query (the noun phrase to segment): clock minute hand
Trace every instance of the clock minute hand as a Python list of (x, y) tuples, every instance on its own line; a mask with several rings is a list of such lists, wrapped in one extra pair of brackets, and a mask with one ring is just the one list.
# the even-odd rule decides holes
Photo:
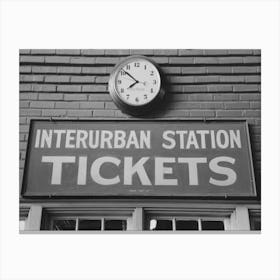
[(134, 80), (136, 81), (134, 82), (138, 82), (133, 76), (123, 69), (122, 69), (124, 72)]

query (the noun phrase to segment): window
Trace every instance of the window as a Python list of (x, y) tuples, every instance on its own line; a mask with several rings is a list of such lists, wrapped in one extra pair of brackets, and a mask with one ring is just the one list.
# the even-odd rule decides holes
[(261, 229), (261, 214), (260, 210), (256, 209), (250, 209), (249, 212), (250, 225), (250, 229), (256, 231), (260, 231)]
[(106, 230), (115, 231), (122, 231), (127, 230), (127, 223), (126, 219), (105, 218), (99, 218), (101, 219), (95, 218), (92, 219), (88, 218), (79, 218), (75, 217), (77, 218), (55, 218), (51, 219), (51, 230), (60, 231), (84, 231), (88, 230), (95, 231), (104, 231), (102, 230), (108, 231)]
[(229, 219), (227, 218), (217, 218), (201, 217), (183, 218), (179, 217), (165, 218), (158, 218), (155, 217), (151, 218), (150, 217), (148, 230), (156, 231), (160, 230), (187, 231), (221, 231), (225, 230), (225, 224), (227, 224)]

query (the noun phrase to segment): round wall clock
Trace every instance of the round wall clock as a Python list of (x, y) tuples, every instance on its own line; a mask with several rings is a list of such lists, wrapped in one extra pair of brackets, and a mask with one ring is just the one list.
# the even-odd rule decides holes
[(143, 56), (130, 56), (116, 65), (110, 76), (109, 83), (109, 91), (112, 98), (116, 105), (123, 111), (130, 114), (139, 115), (146, 113), (153, 108), (156, 103), (164, 96), (164, 90), (162, 76), (159, 68), (155, 62), (148, 58)]

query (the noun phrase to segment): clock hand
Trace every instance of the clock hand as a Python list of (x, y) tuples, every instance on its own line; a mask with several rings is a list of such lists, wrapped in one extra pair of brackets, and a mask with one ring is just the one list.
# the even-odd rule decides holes
[(135, 82), (128, 87), (127, 89), (131, 88), (136, 84), (140, 82), (137, 81)]
[(137, 82), (138, 82), (133, 76), (123, 69), (122, 69), (124, 72), (134, 80)]

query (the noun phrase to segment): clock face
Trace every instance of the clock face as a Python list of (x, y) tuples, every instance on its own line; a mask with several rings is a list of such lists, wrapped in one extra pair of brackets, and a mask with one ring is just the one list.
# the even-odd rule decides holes
[(142, 58), (134, 58), (121, 65), (115, 77), (115, 88), (120, 99), (124, 102), (130, 105), (135, 106), (141, 106), (146, 104), (152, 101), (158, 94), (160, 90), (161, 85), (161, 81), (159, 72), (153, 63), (149, 61)]

